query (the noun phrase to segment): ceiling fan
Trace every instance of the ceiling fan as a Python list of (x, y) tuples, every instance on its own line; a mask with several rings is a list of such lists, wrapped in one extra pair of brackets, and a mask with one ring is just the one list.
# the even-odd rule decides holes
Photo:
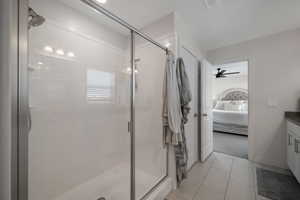
[(240, 74), (240, 72), (228, 72), (226, 73), (227, 70), (223, 70), (220, 68), (217, 69), (218, 71), (216, 75), (216, 78), (226, 78), (228, 74), (229, 75)]

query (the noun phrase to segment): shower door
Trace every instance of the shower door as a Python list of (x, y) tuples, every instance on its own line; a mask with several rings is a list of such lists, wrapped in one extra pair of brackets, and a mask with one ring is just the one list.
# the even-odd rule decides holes
[(135, 75), (136, 79), (135, 88), (135, 175), (136, 195), (136, 199), (140, 199), (145, 195), (167, 176), (167, 148), (164, 147), (162, 138), (163, 134), (162, 114), (163, 106), (163, 100), (162, 96), (165, 64), (166, 60), (166, 52), (144, 39), (137, 35), (136, 34), (135, 57)]
[[(25, 66), (20, 65), (19, 90), (19, 160), (19, 200), (126, 200), (143, 199), (162, 181), (167, 177), (167, 151), (162, 142), (162, 93), (164, 74), (164, 68), (166, 56), (164, 51), (123, 26), (103, 15), (81, 1), (65, 0), (25, 0), (20, 2), (20, 56), (22, 63), (29, 63)], [(30, 19), (24, 19), (30, 6)]]
[(31, 27), (29, 31), (29, 63), (27, 71), (29, 82), (29, 108), (31, 116), (31, 130), (28, 137), (28, 200), (96, 200), (102, 197), (108, 200), (130, 200), (130, 170), (131, 166), (130, 157), (130, 134), (128, 130), (128, 121), (130, 121), (130, 75), (129, 71), (130, 39), (130, 31), (93, 10), (79, 1), (67, 0), (30, 0), (29, 5), (34, 11), (45, 18), (45, 22), (39, 26)]

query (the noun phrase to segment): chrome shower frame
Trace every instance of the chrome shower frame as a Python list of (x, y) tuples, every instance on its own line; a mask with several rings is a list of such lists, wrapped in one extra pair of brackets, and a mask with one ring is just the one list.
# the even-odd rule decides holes
[[(28, 18), (29, 0), (13, 0), (16, 5), (15, 13), (18, 18), (18, 32), (17, 41), (18, 63), (13, 71), (15, 74), (13, 82), (13, 93), (15, 94), (13, 98), (13, 130), (16, 130), (13, 134), (13, 142), (12, 152), (13, 156), (12, 161), (12, 173), (13, 181), (11, 185), (12, 187), (12, 200), (30, 200), (28, 197), (28, 136), (30, 131), (31, 123), (28, 96), (29, 98), (28, 69), (27, 71), (28, 61)], [(137, 35), (150, 42), (164, 51), (169, 54), (169, 49), (165, 47), (117, 16), (113, 14), (92, 0), (80, 0), (85, 4), (102, 14), (130, 30), (131, 62), (131, 71), (135, 72), (135, 38)], [(135, 84), (136, 80), (135, 73), (131, 73), (130, 90), (130, 112), (131, 112), (129, 125), (130, 137), (130, 160), (131, 164), (130, 171), (130, 200), (136, 200), (135, 165), (135, 95), (136, 91)], [(141, 199), (141, 200), (147, 197), (169, 177), (169, 147), (166, 147), (166, 173)]]

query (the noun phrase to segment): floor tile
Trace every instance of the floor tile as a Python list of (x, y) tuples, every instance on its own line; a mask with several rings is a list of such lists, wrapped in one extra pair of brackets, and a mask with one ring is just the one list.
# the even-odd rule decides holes
[(255, 192), (254, 188), (248, 186), (250, 184), (243, 181), (234, 180), (230, 180), (226, 196), (226, 200), (255, 200)]
[(195, 195), (199, 188), (204, 182), (213, 163), (215, 159), (215, 157), (213, 156), (204, 163), (197, 163), (190, 171), (188, 175), (188, 179), (184, 180), (181, 185), (177, 190), (178, 192), (182, 194), (182, 196), (186, 198), (187, 199), (192, 199)]
[(188, 199), (183, 196), (180, 192), (174, 191), (170, 193), (166, 198), (168, 200), (191, 200), (193, 199)]
[(201, 186), (199, 189), (199, 190), (195, 196), (196, 197), (192, 200), (224, 200), (224, 194), (221, 192), (216, 191), (214, 188), (206, 186)]
[(168, 200), (180, 200), (178, 199), (187, 200), (256, 200), (255, 173), (255, 166), (248, 160), (221, 153), (213, 153), (205, 163), (197, 163), (189, 172), (188, 179), (184, 180), (181, 186), (170, 194)]

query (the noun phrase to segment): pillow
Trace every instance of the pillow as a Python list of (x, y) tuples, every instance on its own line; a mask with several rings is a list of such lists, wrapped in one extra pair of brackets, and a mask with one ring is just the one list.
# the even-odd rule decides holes
[(233, 102), (228, 102), (230, 103), (226, 103), (225, 106), (225, 110), (228, 111), (240, 111), (241, 109), (241, 104)]
[(224, 110), (231, 111), (248, 111), (248, 102), (246, 101), (227, 101), (229, 102), (224, 102)]
[(224, 102), (222, 101), (217, 101), (217, 102), (214, 108), (218, 110), (224, 110)]
[(248, 112), (248, 103), (246, 100), (242, 105), (241, 111)]

